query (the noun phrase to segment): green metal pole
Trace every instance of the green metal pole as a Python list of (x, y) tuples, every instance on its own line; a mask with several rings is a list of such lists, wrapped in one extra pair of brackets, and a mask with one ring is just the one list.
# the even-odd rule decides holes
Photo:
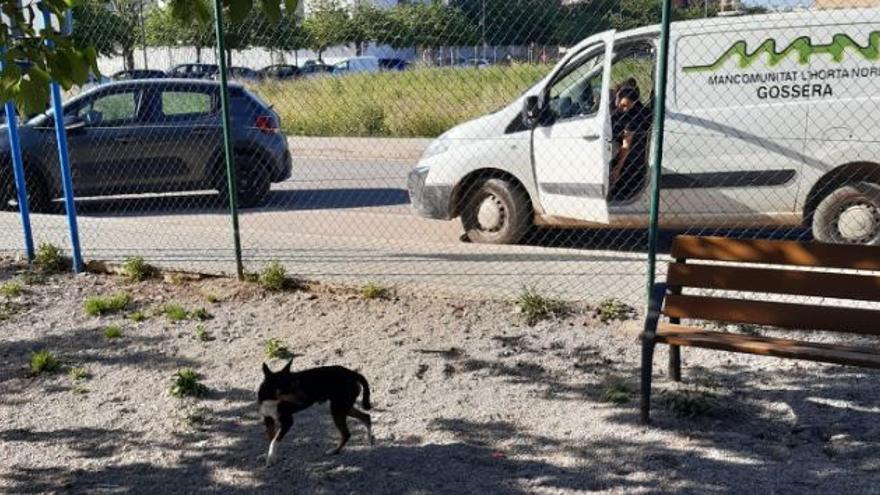
[(214, 14), (217, 55), (220, 79), (220, 94), (222, 117), (224, 155), (227, 175), (229, 199), (229, 207), (232, 223), (237, 276), (239, 280), (244, 280), (237, 200), (237, 178), (233, 152), (230, 121), (227, 70), (225, 55), (225, 39), (223, 27), (223, 13), (221, 0), (214, 0)]
[(652, 144), (651, 193), (647, 278), (647, 284), (649, 303), (656, 276), (656, 262), (658, 238), (659, 238), (658, 223), (660, 204), (660, 186), (663, 158), (663, 148), (665, 113), (670, 22), (671, 12), (671, 0), (660, 0), (662, 4), (661, 28), (659, 42), (657, 80), (654, 105)]

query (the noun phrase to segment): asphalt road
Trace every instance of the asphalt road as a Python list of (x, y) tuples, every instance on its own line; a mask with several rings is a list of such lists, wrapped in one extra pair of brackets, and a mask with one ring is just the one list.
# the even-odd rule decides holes
[[(248, 270), (257, 271), (265, 261), (280, 260), (293, 275), (322, 281), (360, 284), (374, 282), (404, 288), (417, 286), (457, 293), (511, 296), (528, 286), (558, 297), (594, 301), (613, 296), (639, 304), (643, 300), (645, 275), (644, 232), (617, 231), (539, 231), (523, 246), (485, 246), (462, 242), (459, 221), (431, 221), (411, 214), (406, 187), (406, 176), (417, 152), (383, 153), (374, 147), (360, 158), (343, 150), (322, 146), (301, 150), (295, 154), (295, 178), (274, 186), (269, 206), (258, 210), (244, 210), (241, 215), (241, 239)], [(234, 274), (232, 233), (229, 215), (209, 202), (206, 195), (185, 194), (78, 201), (80, 234), (85, 258), (117, 260), (137, 254), (164, 267)], [(34, 238), (69, 246), (65, 217), (58, 215), (33, 215)], [(0, 250), (22, 252), (22, 239), (18, 213), (4, 212), (0, 214)]]

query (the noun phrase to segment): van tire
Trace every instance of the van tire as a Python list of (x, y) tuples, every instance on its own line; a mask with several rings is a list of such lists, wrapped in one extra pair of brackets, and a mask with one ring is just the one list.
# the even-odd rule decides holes
[(467, 237), (471, 242), (485, 244), (514, 244), (521, 240), (528, 231), (532, 222), (531, 205), (527, 194), (520, 185), (499, 178), (492, 178), (471, 185), (472, 190), (467, 193), (461, 213), (461, 221)]
[(813, 215), (812, 230), (814, 238), (820, 242), (846, 244), (880, 245), (880, 185), (868, 182), (856, 182), (842, 185), (826, 196), (818, 205)]

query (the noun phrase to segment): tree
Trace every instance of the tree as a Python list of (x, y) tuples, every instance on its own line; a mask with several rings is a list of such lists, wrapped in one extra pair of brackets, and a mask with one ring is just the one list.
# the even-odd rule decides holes
[(122, 22), (118, 15), (101, 2), (97, 0), (83, 0), (73, 7), (72, 12), (74, 20), (73, 39), (76, 46), (82, 48), (93, 46), (99, 55), (107, 56), (116, 54), (117, 40), (122, 36), (121, 32)]
[[(31, 21), (39, 13), (34, 5), (20, 9), (19, 0), (0, 0), (0, 10), (5, 15), (0, 27), (0, 46), (7, 48), (0, 56), (4, 68), (0, 76), (0, 101), (14, 101), (24, 114), (36, 113), (43, 110), (49, 98), (49, 81), (54, 80), (65, 89), (84, 84), (88, 79), (90, 72), (99, 73), (97, 62), (98, 52), (93, 44), (79, 45), (73, 37), (65, 37), (51, 29), (36, 31)], [(212, 11), (206, 2), (187, 0), (168, 0), (168, 5), (174, 18), (189, 21), (199, 20), (205, 23), (211, 19)], [(223, 12), (234, 22), (241, 22), (253, 9), (253, 0), (222, 0)], [(295, 13), (298, 0), (260, 0), (260, 7), (267, 17), (273, 20), (280, 19), (282, 10)], [(73, 6), (75, 0), (41, 0), (38, 4), (54, 15), (60, 17)], [(110, 0), (95, 0), (107, 5)]]
[(147, 43), (152, 46), (190, 46), (195, 48), (197, 61), (201, 61), (201, 49), (212, 47), (214, 43), (214, 33), (210, 22), (198, 18), (187, 21), (175, 17), (170, 8), (166, 7), (159, 7), (151, 10), (147, 16), (145, 25)]
[(341, 6), (337, 0), (319, 0), (315, 5), (311, 13), (304, 21), (304, 25), (309, 47), (316, 52), (319, 60), (321, 60), (323, 51), (332, 46), (343, 44), (349, 41), (350, 35), (350, 18), (347, 11)]

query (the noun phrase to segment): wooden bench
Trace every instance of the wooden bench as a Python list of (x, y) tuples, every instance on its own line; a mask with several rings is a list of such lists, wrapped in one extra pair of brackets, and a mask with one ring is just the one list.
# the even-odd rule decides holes
[[(642, 340), (641, 389), (641, 420), (649, 423), (653, 355), (656, 344), (669, 344), (669, 375), (675, 381), (681, 381), (680, 346), (700, 347), (725, 351), (875, 368), (880, 368), (880, 346), (858, 347), (733, 333), (680, 324), (682, 319), (737, 324), (753, 324), (789, 329), (841, 332), (876, 336), (880, 335), (880, 310), (853, 307), (853, 301), (880, 301), (880, 247), (763, 240), (739, 240), (716, 237), (679, 236), (674, 241), (671, 255), (676, 260), (668, 266), (667, 283), (654, 286)], [(780, 302), (781, 295), (831, 298), (839, 300), (823, 304)], [(694, 289), (725, 291), (723, 295), (694, 294)], [(856, 270), (860, 273), (822, 270), (816, 268)]]

